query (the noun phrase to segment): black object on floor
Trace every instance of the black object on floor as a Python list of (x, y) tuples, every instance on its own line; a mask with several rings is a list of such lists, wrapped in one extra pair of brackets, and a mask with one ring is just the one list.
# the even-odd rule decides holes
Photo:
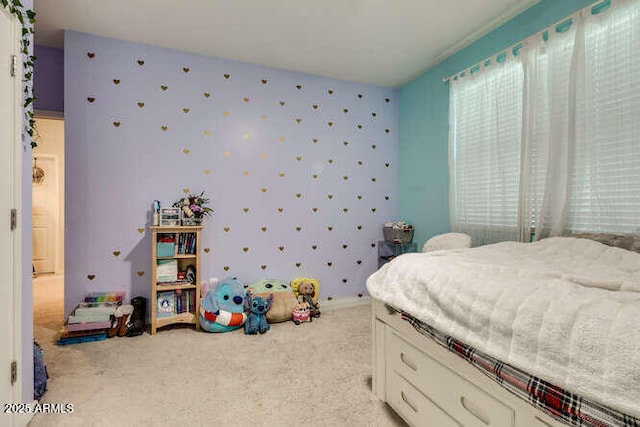
[(130, 319), (126, 326), (127, 328), (126, 336), (131, 337), (141, 335), (145, 331), (146, 305), (147, 300), (143, 297), (138, 296), (131, 300), (131, 304), (133, 307), (133, 313), (131, 314)]

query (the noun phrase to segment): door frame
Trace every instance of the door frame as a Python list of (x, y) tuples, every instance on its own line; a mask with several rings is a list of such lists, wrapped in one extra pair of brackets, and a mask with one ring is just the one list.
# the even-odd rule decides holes
[[(16, 210), (16, 226), (10, 233), (10, 254), (2, 254), (3, 257), (8, 255), (9, 259), (7, 263), (9, 271), (6, 277), (10, 277), (10, 298), (6, 301), (2, 301), (1, 306), (3, 310), (9, 310), (9, 320), (7, 336), (11, 337), (9, 345), (2, 350), (8, 352), (9, 360), (16, 362), (17, 373), (16, 380), (10, 387), (10, 402), (22, 403), (22, 379), (24, 374), (23, 370), (22, 347), (22, 301), (23, 273), (22, 241), (24, 228), (22, 222), (24, 215), (22, 208), (22, 169), (23, 155), (22, 128), (24, 114), (22, 104), (22, 56), (20, 46), (21, 27), (16, 17), (5, 8), (0, 8), (0, 12), (8, 16), (12, 43), (12, 51), (17, 57), (15, 76), (4, 76), (12, 81), (10, 92), (10, 137), (8, 146), (2, 147), (2, 152), (9, 155), (9, 170), (2, 173), (3, 177), (9, 176), (10, 208)], [(17, 415), (10, 415), (10, 425), (24, 425), (25, 417)], [(9, 212), (3, 212), (2, 215), (9, 215)], [(8, 369), (8, 366), (0, 369)]]

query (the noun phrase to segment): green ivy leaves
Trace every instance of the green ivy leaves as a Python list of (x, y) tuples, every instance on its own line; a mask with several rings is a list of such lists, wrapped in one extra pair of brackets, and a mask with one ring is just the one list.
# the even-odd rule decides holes
[(33, 109), (33, 104), (36, 98), (33, 93), (33, 73), (36, 57), (28, 54), (31, 41), (31, 36), (34, 32), (34, 26), (36, 13), (32, 10), (26, 9), (19, 0), (0, 0), (0, 4), (18, 19), (22, 26), (21, 51), (23, 55), (23, 68), (24, 100), (23, 107), (25, 108), (26, 132), (30, 136), (32, 149), (38, 146), (33, 139), (34, 135), (35, 121)]

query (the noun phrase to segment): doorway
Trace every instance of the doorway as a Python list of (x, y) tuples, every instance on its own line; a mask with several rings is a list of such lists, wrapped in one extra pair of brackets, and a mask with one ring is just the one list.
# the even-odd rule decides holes
[(32, 179), (32, 226), (34, 279), (33, 284), (33, 307), (34, 335), (36, 339), (49, 340), (62, 327), (64, 316), (64, 118), (36, 112), (35, 139), (38, 145), (33, 152)]

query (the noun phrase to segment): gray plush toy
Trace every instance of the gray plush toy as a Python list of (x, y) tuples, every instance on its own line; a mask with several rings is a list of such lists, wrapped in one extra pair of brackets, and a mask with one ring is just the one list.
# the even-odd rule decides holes
[(271, 307), (273, 300), (273, 293), (266, 299), (259, 296), (253, 296), (248, 291), (245, 300), (245, 308), (250, 311), (244, 326), (244, 330), (245, 334), (257, 334), (258, 332), (261, 334), (267, 332), (270, 328), (266, 318), (266, 313)]

